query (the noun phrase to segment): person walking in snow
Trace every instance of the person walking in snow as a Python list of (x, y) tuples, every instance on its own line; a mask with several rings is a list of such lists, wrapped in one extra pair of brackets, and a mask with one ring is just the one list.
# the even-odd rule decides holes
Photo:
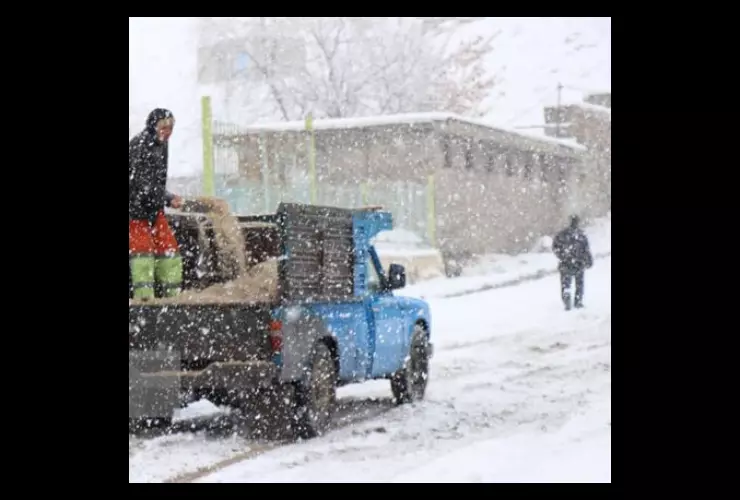
[(183, 278), (183, 266), (177, 241), (165, 217), (164, 207), (180, 208), (183, 199), (166, 191), (168, 168), (168, 142), (173, 130), (175, 121), (171, 111), (164, 109), (155, 109), (147, 117), (145, 129), (129, 142), (129, 250), (131, 279), (134, 299), (147, 299), (155, 297), (155, 283), (159, 285), (163, 296), (172, 296), (179, 293)]
[(583, 308), (585, 269), (593, 267), (593, 258), (587, 236), (580, 228), (580, 218), (574, 214), (570, 218), (570, 225), (555, 235), (552, 247), (553, 251), (559, 262), (558, 269), (560, 273), (561, 295), (566, 310), (571, 310), (571, 284), (575, 279), (575, 294), (573, 306)]

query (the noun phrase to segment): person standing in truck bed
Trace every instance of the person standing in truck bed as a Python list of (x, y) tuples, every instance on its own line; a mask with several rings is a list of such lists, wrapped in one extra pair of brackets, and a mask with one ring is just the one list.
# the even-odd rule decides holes
[(130, 268), (134, 299), (149, 299), (155, 297), (155, 283), (161, 291), (161, 295), (170, 297), (178, 294), (182, 285), (183, 266), (177, 242), (164, 214), (164, 207), (181, 208), (182, 198), (166, 191), (168, 168), (168, 143), (174, 128), (175, 120), (171, 111), (164, 109), (155, 109), (147, 117), (145, 129), (134, 137), (129, 144), (129, 246)]

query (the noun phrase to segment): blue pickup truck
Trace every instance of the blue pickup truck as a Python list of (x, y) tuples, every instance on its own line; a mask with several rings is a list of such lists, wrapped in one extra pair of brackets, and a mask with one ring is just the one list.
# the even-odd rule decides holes
[[(392, 214), (378, 209), (355, 210), (285, 203), (273, 214), (238, 218), (254, 266), (272, 259), (277, 263), (277, 291), (273, 300), (183, 303), (154, 301), (129, 304), (129, 420), (168, 421), (184, 394), (191, 399), (205, 398), (215, 403), (238, 408), (245, 415), (255, 415), (267, 434), (269, 426), (289, 427), (292, 433), (305, 438), (323, 434), (328, 429), (336, 406), (336, 387), (373, 379), (388, 379), (396, 402), (403, 405), (424, 398), (432, 353), (430, 305), (421, 300), (396, 296), (392, 293), (406, 285), (404, 266), (391, 264), (386, 272), (371, 241), (379, 232), (392, 229)], [(185, 292), (225, 280), (208, 248), (216, 244), (205, 214), (169, 215), (185, 259)], [(204, 272), (204, 262), (213, 264)]]

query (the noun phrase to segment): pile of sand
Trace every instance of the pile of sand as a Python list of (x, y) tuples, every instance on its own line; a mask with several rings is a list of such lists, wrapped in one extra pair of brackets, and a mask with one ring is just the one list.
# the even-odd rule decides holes
[(197, 304), (267, 302), (272, 302), (278, 300), (278, 259), (272, 259), (256, 265), (246, 271), (239, 277), (226, 283), (216, 284), (202, 290), (186, 290), (177, 297), (158, 299), (152, 302), (167, 304)]
[[(245, 240), (237, 219), (229, 211), (228, 204), (223, 200), (217, 198), (201, 197), (194, 200), (197, 204), (208, 208), (207, 214), (211, 221), (215, 238), (217, 267), (221, 272), (221, 278), (225, 280), (237, 279), (247, 271), (247, 264), (248, 258)], [(201, 235), (205, 235), (205, 231), (201, 231)]]

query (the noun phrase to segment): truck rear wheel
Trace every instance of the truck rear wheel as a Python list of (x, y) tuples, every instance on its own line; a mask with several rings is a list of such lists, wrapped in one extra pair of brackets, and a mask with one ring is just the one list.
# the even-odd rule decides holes
[(166, 429), (172, 426), (173, 420), (171, 417), (143, 417), (139, 418), (129, 418), (129, 434), (135, 434), (139, 432), (144, 432), (156, 429), (161, 430)]
[(397, 404), (403, 404), (415, 402), (423, 399), (425, 394), (429, 375), (429, 345), (426, 330), (420, 325), (416, 325), (413, 332), (409, 355), (407, 356), (403, 368), (393, 375), (391, 379), (391, 386), (392, 392)]
[(305, 380), (296, 385), (296, 418), (298, 423), (297, 436), (306, 439), (324, 434), (330, 425), (336, 406), (337, 375), (334, 361), (329, 347), (323, 342), (319, 342), (314, 345), (309, 371)]
[(291, 429), (292, 415), (289, 403), (292, 397), (292, 387), (276, 383), (273, 387), (258, 388), (233, 400), (232, 405), (240, 410), (239, 418), (249, 431), (250, 436), (257, 439), (276, 440), (289, 439), (293, 437)]

